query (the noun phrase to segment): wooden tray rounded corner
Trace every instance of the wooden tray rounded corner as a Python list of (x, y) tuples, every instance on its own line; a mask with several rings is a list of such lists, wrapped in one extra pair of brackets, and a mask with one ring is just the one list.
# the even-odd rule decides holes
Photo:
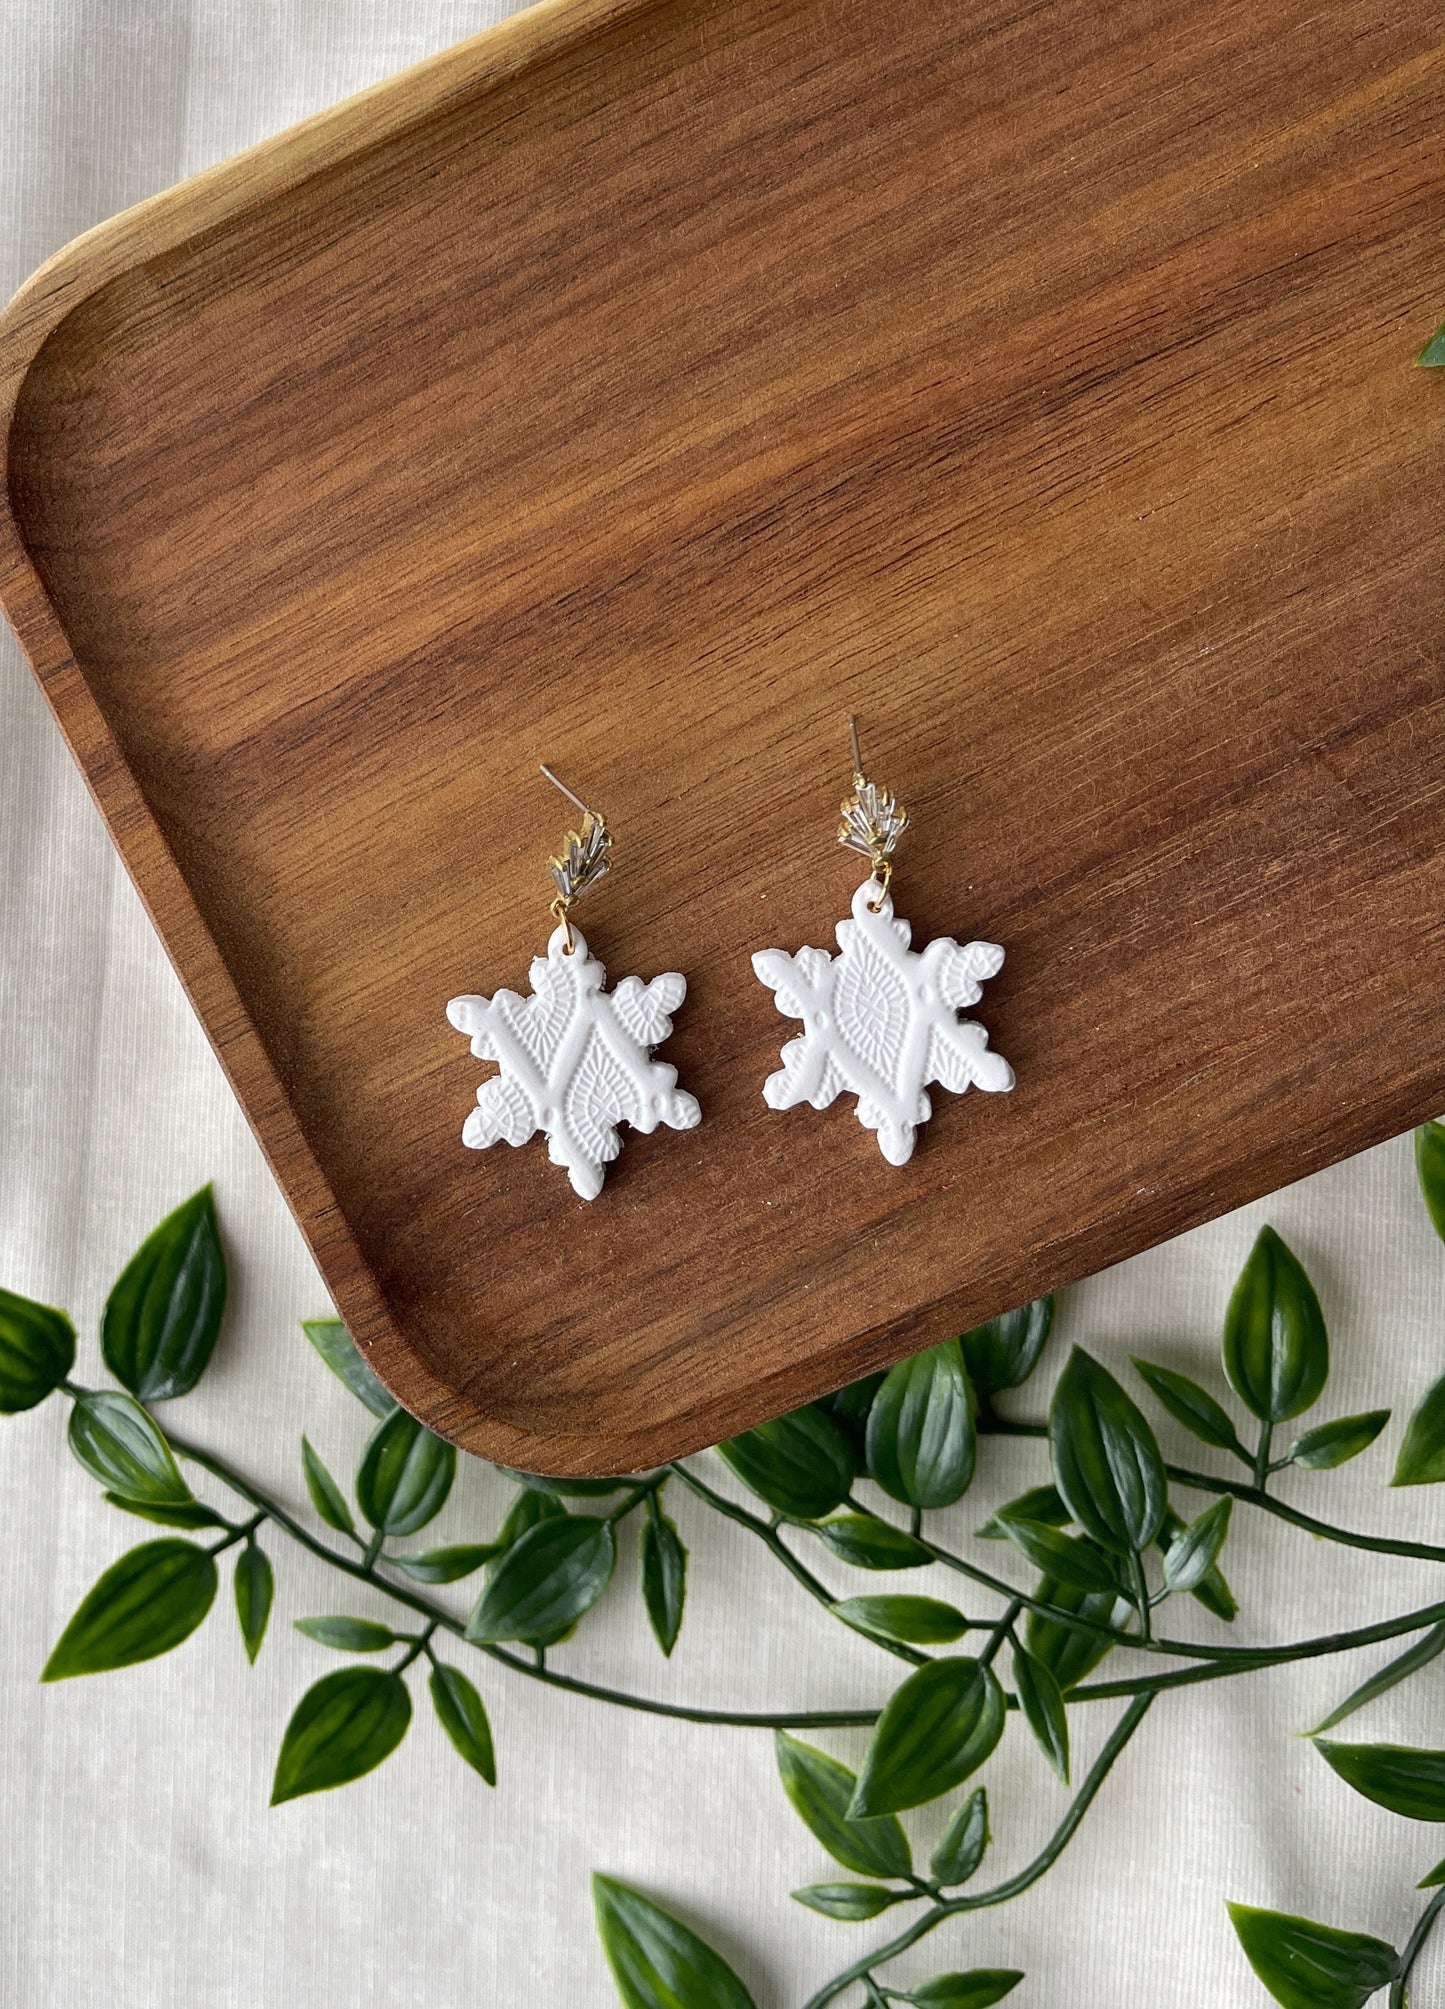
[[(0, 319), (0, 597), (352, 1332), (396, 1395), (442, 1434), (500, 1463), (561, 1475), (628, 1471), (695, 1449), (1398, 1131), (1445, 1102), (1439, 805), (1445, 738), (1438, 503), (1445, 386), (1409, 361), (1440, 315), (1442, 15), (1205, 0), (1167, 18), (1147, 4), (887, 8), (875, 0), (555, 0), (91, 232), (46, 265)], [(943, 1093), (908, 1166), (890, 1167), (844, 1103), (776, 1115), (759, 1093), (791, 1026), (749, 969), (757, 947), (829, 946), (857, 879), (832, 841), (851, 709), (911, 814), (895, 894), (916, 935), (995, 939), (1008, 953), (978, 1012), (1019, 1075), (1010, 1097)], [(520, 988), (549, 927), (543, 861), (566, 821), (535, 769), (546, 758), (609, 816), (617, 863), (582, 922), (613, 977), (683, 970), (689, 994), (663, 1053), (704, 1108), (699, 1130), (632, 1135), (596, 1204), (578, 1202), (540, 1144), (469, 1154), (459, 1136), (481, 1074), (443, 1014), (455, 992)]]

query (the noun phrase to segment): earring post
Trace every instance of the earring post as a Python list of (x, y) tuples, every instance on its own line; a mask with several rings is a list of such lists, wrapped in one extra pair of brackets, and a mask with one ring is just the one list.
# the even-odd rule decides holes
[(545, 763), (539, 763), (540, 772), (581, 811), (585, 814), (591, 814), (586, 803), (561, 781)]
[(854, 770), (855, 774), (862, 775), (863, 769), (856, 720), (855, 715), (849, 715), (848, 721)]

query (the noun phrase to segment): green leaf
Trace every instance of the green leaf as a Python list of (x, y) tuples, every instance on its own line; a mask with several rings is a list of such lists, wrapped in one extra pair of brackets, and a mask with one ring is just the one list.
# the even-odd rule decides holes
[(836, 1883), (813, 1885), (794, 1890), (791, 1894), (795, 1901), (832, 1919), (853, 1922), (866, 1920), (875, 1917), (905, 1896), (912, 1896), (913, 1892), (895, 1893), (879, 1885), (841, 1881)]
[(1441, 1622), (1361, 1684), (1309, 1734), (1316, 1736), (1332, 1728), (1369, 1702), (1388, 1691), (1435, 1659), (1445, 1648), (1445, 1622)]
[(396, 1673), (368, 1667), (346, 1667), (323, 1677), (305, 1693), (287, 1725), (278, 1758), (270, 1804), (274, 1806), (294, 1798), (350, 1783), (378, 1766), (399, 1745), (411, 1721), (412, 1707), (406, 1684)]
[[(1209, 1570), (1189, 1594), (1204, 1608), (1225, 1622), (1232, 1622), (1238, 1613), (1238, 1604), (1222, 1572), (1216, 1565)], [(1182, 1519), (1172, 1508), (1167, 1508), (1156, 1543), (1161, 1555), (1166, 1554), (1186, 1525)]]
[[(1416, 357), (1416, 367), (1445, 367), (1445, 324), (1441, 325)], [(1434, 1126), (1426, 1125), (1421, 1128), (1429, 1128)]]
[(409, 1557), (393, 1556), (386, 1558), (391, 1565), (413, 1581), (428, 1584), (442, 1584), (457, 1581), (471, 1574), (502, 1552), (502, 1544), (462, 1544), (431, 1549)]
[(683, 1617), (686, 1588), (687, 1551), (673, 1523), (662, 1511), (655, 1492), (648, 1496), (647, 1511), (639, 1537), (641, 1593), (652, 1630), (665, 1656), (670, 1656), (678, 1636)]
[(1052, 1671), (1042, 1662), (1023, 1651), (1016, 1650), (1013, 1657), (1013, 1674), (1022, 1714), (1052, 1768), (1064, 1783), (1068, 1783), (1070, 1757), (1067, 1715), (1062, 1692)]
[(1228, 1533), (1233, 1503), (1228, 1495), (1212, 1504), (1180, 1531), (1164, 1554), (1163, 1573), (1166, 1587), (1172, 1593), (1195, 1592), (1214, 1568)]
[(910, 1595), (860, 1596), (832, 1604), (833, 1615), (865, 1635), (920, 1645), (952, 1643), (966, 1634), (970, 1622), (955, 1606), (934, 1598)]
[(989, 2009), (1013, 1990), (1025, 1977), (1022, 1971), (977, 1969), (964, 1973), (958, 1972), (937, 1977), (911, 1992), (896, 1998), (917, 2005), (922, 2009)]
[(465, 1675), (453, 1667), (439, 1663), (434, 1666), (429, 1685), (435, 1712), (451, 1742), (463, 1759), (493, 1787), (496, 1783), (495, 1756), (490, 1726), (480, 1695)]
[(1338, 1466), (1360, 1454), (1373, 1443), (1390, 1419), (1391, 1411), (1383, 1410), (1339, 1419), (1304, 1432), (1291, 1446), (1288, 1454), (1289, 1462), (1304, 1469), (1326, 1469)]
[(562, 1519), (546, 1520), (523, 1534), (500, 1559), (469, 1620), (465, 1636), (473, 1644), (515, 1639), (535, 1646), (558, 1642), (600, 1598), (612, 1576), (615, 1560), (614, 1532), (604, 1520), (570, 1515)]
[(942, 1508), (959, 1500), (971, 1481), (975, 1466), (976, 1440), (970, 1393), (958, 1340), (951, 1339), (897, 1364), (886, 1377), (873, 1402), (866, 1429), (869, 1471), (884, 1491), (905, 1504), (922, 1509)]
[(907, 1532), (877, 1517), (862, 1514), (850, 1513), (815, 1524), (814, 1531), (833, 1553), (851, 1566), (872, 1570), (899, 1570), (926, 1566), (934, 1560), (929, 1550)]
[(326, 1365), (359, 1401), (379, 1418), (389, 1415), (398, 1404), (368, 1366), (341, 1320), (333, 1318), (301, 1320), (302, 1328), (311, 1344)]
[(986, 1792), (982, 1787), (975, 1789), (953, 1816), (931, 1858), (930, 1867), (934, 1879), (943, 1887), (959, 1886), (971, 1879), (980, 1865), (990, 1840)]
[(399, 1635), (383, 1624), (349, 1616), (324, 1616), (295, 1620), (295, 1629), (316, 1642), (335, 1651), (350, 1652), (378, 1652), (398, 1643)]
[(1145, 1419), (1117, 1381), (1087, 1353), (1076, 1346), (1057, 1386), (1050, 1411), (1050, 1438), (1055, 1481), (1075, 1521), (1095, 1540), (1110, 1550), (1142, 1552), (1154, 1542), (1167, 1505), (1165, 1473), (1157, 1444)]
[[(1032, 1656), (1048, 1667), (1064, 1693), (1083, 1681), (1112, 1650), (1112, 1641), (1030, 1611), (1025, 1623), (1025, 1645)], [(1087, 1591), (1046, 1578), (1038, 1584), (1036, 1593), (1041, 1601), (1122, 1630), (1131, 1616), (1132, 1606), (1116, 1595)]]
[(131, 1500), (108, 1490), (101, 1496), (112, 1506), (151, 1523), (194, 1530), (211, 1527), (223, 1527), (227, 1524), (221, 1516), (195, 1499), (185, 1503), (159, 1503)]
[(894, 1815), (858, 1820), (847, 1813), (858, 1783), (853, 1772), (836, 1760), (781, 1731), (775, 1737), (776, 1758), (783, 1787), (795, 1811), (826, 1850), (846, 1868), (874, 1878), (904, 1878), (911, 1872), (912, 1860), (908, 1840)]
[(1014, 1518), (1005, 1511), (995, 1517), (1001, 1530), (1025, 1558), (1046, 1575), (1084, 1590), (1116, 1592), (1119, 1586), (1115, 1570), (1109, 1559), (1096, 1545), (1068, 1535), (1053, 1527)]
[(1315, 1747), (1340, 1778), (1362, 1796), (1393, 1813), (1411, 1819), (1428, 1822), (1445, 1821), (1445, 1752), (1383, 1744), (1351, 1744), (1316, 1738)]
[(1165, 1410), (1192, 1435), (1209, 1445), (1229, 1451), (1246, 1462), (1251, 1461), (1226, 1411), (1203, 1387), (1184, 1375), (1132, 1356), (1132, 1364)]
[(986, 1395), (1021, 1385), (1037, 1367), (1052, 1327), (1055, 1299), (1050, 1295), (996, 1318), (961, 1335), (959, 1343), (969, 1378), (977, 1389)]
[(753, 1999), (732, 1969), (691, 1930), (640, 1893), (611, 1878), (594, 1874), (592, 1881), (599, 1935), (624, 2009), (756, 2009)]
[(586, 1498), (602, 1498), (611, 1496), (634, 1482), (627, 1477), (561, 1478), (523, 1472), (514, 1468), (498, 1466), (498, 1470), (513, 1478), (526, 1488), (547, 1495)]
[(303, 1433), (301, 1441), (304, 1478), (312, 1504), (321, 1519), (339, 1532), (355, 1533), (355, 1524), (346, 1500), (322, 1460)]
[(71, 1320), (62, 1312), (7, 1290), (0, 1289), (0, 1413), (15, 1414), (36, 1406), (67, 1378), (74, 1363), (76, 1336)]
[(742, 1483), (782, 1515), (804, 1520), (820, 1519), (834, 1510), (846, 1497), (854, 1480), (854, 1464), (847, 1438), (831, 1416), (809, 1405), (715, 1446), (719, 1454)]
[(868, 1476), (866, 1441), (867, 1420), (873, 1400), (886, 1375), (880, 1370), (848, 1385), (822, 1400), (816, 1405), (828, 1413), (843, 1431), (849, 1442), (858, 1475)]
[(1244, 1951), (1259, 1980), (1284, 2009), (1362, 2009), (1368, 1998), (1395, 1979), (1400, 1960), (1392, 1947), (1368, 1935), (1345, 1932), (1298, 1917), (1232, 1903), (1227, 1908)]
[(190, 1505), (192, 1498), (163, 1435), (145, 1410), (130, 1395), (109, 1391), (86, 1391), (74, 1400), (68, 1426), (68, 1442), (73, 1455), (106, 1489), (125, 1500), (152, 1505)]
[(1052, 1483), (1031, 1489), (1000, 1507), (977, 1532), (979, 1539), (1007, 1539), (1003, 1523), (1006, 1519), (1054, 1527), (1064, 1526), (1072, 1519), (1068, 1506)]
[(1409, 1420), (1398, 1456), (1391, 1484), (1396, 1487), (1437, 1483), (1445, 1479), (1445, 1375), (1429, 1388)]
[(876, 1724), (849, 1812), (854, 1819), (895, 1812), (935, 1799), (966, 1779), (983, 1764), (1001, 1738), (1005, 1719), (1005, 1701), (993, 1672), (970, 1657), (948, 1657), (934, 1660), (912, 1674), (890, 1698)]
[(81, 1603), (46, 1662), (40, 1678), (43, 1683), (115, 1669), (156, 1657), (179, 1645), (202, 1623), (212, 1605), (217, 1587), (217, 1570), (210, 1554), (194, 1544), (173, 1536), (149, 1542), (130, 1550), (106, 1570)]
[(270, 1561), (253, 1539), (244, 1545), (236, 1561), (233, 1582), (236, 1610), (242, 1637), (249, 1663), (254, 1664), (263, 1641), (274, 1597), (274, 1575)]
[(1223, 1342), (1223, 1365), (1232, 1388), (1255, 1416), (1271, 1424), (1296, 1416), (1316, 1402), (1327, 1380), (1329, 1365), (1328, 1340), (1319, 1300), (1302, 1265), (1272, 1227), (1263, 1227), (1234, 1289), (1226, 1314)]
[(159, 1224), (134, 1255), (111, 1290), (101, 1322), (101, 1352), (109, 1371), (142, 1401), (181, 1397), (195, 1386), (213, 1354), (226, 1301), (227, 1277), (211, 1185), (205, 1186)]
[(1440, 1862), (1418, 1882), (1416, 1888), (1421, 1889), (1436, 1888), (1445, 1883), (1445, 1859)]
[(497, 1533), (495, 1544), (499, 1557), (524, 1534), (544, 1521), (564, 1519), (568, 1516), (568, 1510), (561, 1500), (547, 1493), (524, 1487), (514, 1499)]
[(356, 1479), (356, 1496), (362, 1512), (373, 1528), (394, 1536), (411, 1534), (432, 1520), (444, 1504), (455, 1477), (456, 1449), (399, 1407), (377, 1424), (363, 1452)]

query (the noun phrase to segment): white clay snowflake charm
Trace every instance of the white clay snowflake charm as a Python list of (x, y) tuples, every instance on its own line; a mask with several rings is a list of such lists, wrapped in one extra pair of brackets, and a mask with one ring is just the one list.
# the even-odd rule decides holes
[(676, 1069), (651, 1059), (650, 1050), (671, 1035), (671, 1014), (682, 1001), (687, 987), (681, 974), (667, 973), (646, 984), (630, 976), (606, 994), (604, 966), (589, 954), (584, 937), (564, 922), (551, 935), (546, 954), (532, 960), (530, 998), (503, 989), (491, 999), (470, 995), (453, 998), (446, 1008), (451, 1025), (469, 1036), (474, 1056), (499, 1063), (500, 1073), (483, 1083), (461, 1133), (465, 1145), (482, 1150), (502, 1140), (518, 1147), (539, 1131), (547, 1136), (550, 1161), (565, 1167), (576, 1194), (590, 1201), (602, 1190), (605, 1166), (622, 1148), (616, 1125), (623, 1121), (646, 1133), (663, 1123), (681, 1131), (699, 1123), (700, 1109), (692, 1095), (676, 1089)]
[(839, 957), (806, 946), (793, 955), (777, 949), (755, 953), (752, 965), (784, 1016), (802, 1019), (805, 1033), (782, 1047), (783, 1068), (766, 1079), (763, 1092), (769, 1107), (786, 1110), (806, 1101), (823, 1110), (843, 1091), (856, 1095), (859, 1123), (877, 1133), (882, 1154), (891, 1164), (904, 1165), (913, 1154), (916, 1126), (930, 1117), (929, 1081), (961, 1094), (971, 1084), (988, 1091), (1008, 1091), (1016, 1080), (1009, 1064), (987, 1047), (987, 1033), (976, 1022), (959, 1020), (956, 1012), (982, 998), (981, 980), (997, 974), (1005, 953), (994, 944), (935, 939), (920, 954), (910, 951), (911, 925), (894, 917), (892, 901), (872, 877), (859, 888), (852, 901), (852, 918), (836, 924)]
[(1001, 969), (1005, 952), (995, 944), (938, 939), (914, 954), (909, 922), (895, 918), (889, 891), (895, 851), (910, 818), (891, 790), (865, 777), (855, 719), (849, 718), (854, 789), (841, 806), (837, 842), (869, 858), (871, 873), (852, 898), (852, 918), (836, 924), (839, 957), (806, 946), (793, 955), (774, 948), (752, 956), (756, 976), (772, 991), (781, 1014), (804, 1021), (804, 1034), (781, 1048), (783, 1067), (764, 1082), (764, 1099), (772, 1109), (790, 1109), (805, 1101), (821, 1111), (843, 1091), (856, 1095), (859, 1123), (877, 1132), (883, 1157), (896, 1166), (906, 1164), (914, 1150), (916, 1127), (933, 1113), (926, 1085), (933, 1081), (958, 1094), (972, 1085), (991, 1092), (1011, 1090), (1015, 1074), (1003, 1057), (989, 1051), (983, 1027), (956, 1014), (982, 997), (981, 983)]

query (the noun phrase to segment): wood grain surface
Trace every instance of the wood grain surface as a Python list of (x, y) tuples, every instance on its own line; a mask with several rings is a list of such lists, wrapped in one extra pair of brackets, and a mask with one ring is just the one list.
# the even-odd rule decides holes
[[(1375, 1141), (1445, 1104), (1441, 382), (1409, 365), (1445, 307), (1445, 6), (1305, 0), (969, 0), (568, 1), (543, 7), (87, 235), (41, 271), (0, 323), (0, 409), (8, 438), (0, 554), (2, 599), (349, 1324), (387, 1384), (434, 1427), (484, 1456), (557, 1474), (626, 1470), (698, 1447)], [(887, 1166), (851, 1106), (771, 1113), (759, 1091), (791, 1031), (748, 965), (756, 947), (830, 946), (859, 873), (833, 840), (855, 708), (876, 769), (911, 809), (894, 892), (917, 935), (986, 936), (1009, 951), (979, 1013), (1019, 1076), (1011, 1097), (945, 1094), (908, 1167)], [(690, 990), (665, 1054), (704, 1107), (700, 1130), (627, 1139), (597, 1203), (578, 1203), (542, 1145), (468, 1153), (458, 1134), (483, 1071), (443, 1015), (454, 992), (520, 988), (549, 928), (544, 860), (565, 822), (541, 758), (608, 815), (616, 869), (578, 917), (613, 976), (683, 970)]]

